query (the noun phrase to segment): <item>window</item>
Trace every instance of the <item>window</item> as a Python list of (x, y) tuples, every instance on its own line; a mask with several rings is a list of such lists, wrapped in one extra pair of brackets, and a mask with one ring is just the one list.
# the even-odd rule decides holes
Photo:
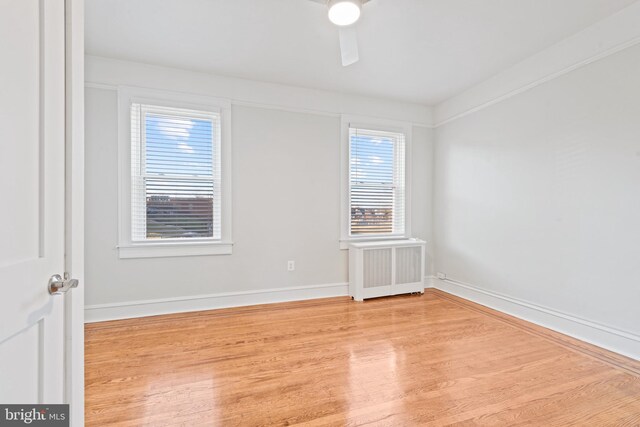
[(227, 165), (223, 160), (223, 109), (213, 106), (185, 106), (181, 103), (172, 103), (162, 100), (138, 99), (134, 96), (126, 96), (129, 126), (128, 149), (121, 152), (129, 152), (129, 173), (125, 175), (121, 170), (122, 181), (126, 183), (126, 195), (121, 195), (121, 202), (128, 198), (127, 208), (121, 205), (121, 217), (127, 218), (121, 232), (120, 257), (136, 257), (197, 255), (231, 253), (225, 226), (230, 220), (224, 216), (230, 209), (225, 209), (224, 170)]
[(354, 128), (349, 128), (349, 165), (350, 225), (350, 236), (385, 235), (404, 235), (405, 165), (405, 139), (403, 134)]
[(409, 237), (406, 158), (409, 132), (406, 126), (395, 126), (357, 124), (346, 120), (344, 135), (347, 143), (343, 147), (343, 155), (347, 162), (343, 182), (346, 192), (343, 198), (343, 227), (341, 247), (346, 247), (345, 242), (356, 240), (370, 240)]
[(131, 107), (132, 205), (132, 242), (160, 239), (194, 239), (204, 238), (220, 240), (220, 114), (213, 113), (133, 103)]

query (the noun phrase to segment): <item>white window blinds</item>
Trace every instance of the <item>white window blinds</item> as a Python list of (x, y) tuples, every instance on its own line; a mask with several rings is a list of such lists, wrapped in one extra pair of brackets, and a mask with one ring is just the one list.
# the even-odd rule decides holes
[(162, 239), (194, 239), (217, 240), (221, 238), (221, 208), (220, 203), (221, 185), (221, 173), (220, 150), (221, 136), (220, 113), (133, 103), (131, 107), (131, 143), (132, 205), (131, 220), (132, 242)]
[(405, 136), (401, 133), (371, 130), (349, 127), (349, 199), (350, 223), (349, 236), (396, 235), (403, 235), (405, 231)]

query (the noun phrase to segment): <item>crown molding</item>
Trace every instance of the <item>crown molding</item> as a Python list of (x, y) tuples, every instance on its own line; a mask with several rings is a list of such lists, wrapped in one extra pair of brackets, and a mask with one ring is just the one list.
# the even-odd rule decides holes
[(498, 103), (599, 60), (636, 45), (640, 42), (640, 0), (616, 13), (507, 69), (491, 78), (441, 103), (434, 108), (434, 127), (439, 127)]
[(385, 119), (411, 122), (414, 126), (432, 128), (432, 108), (424, 105), (393, 100), (265, 82), (218, 75), (202, 72), (90, 55), (86, 55), (86, 87), (115, 90), (120, 86), (127, 86), (209, 96), (228, 99), (235, 105), (247, 106), (338, 117), (342, 114), (356, 114)]

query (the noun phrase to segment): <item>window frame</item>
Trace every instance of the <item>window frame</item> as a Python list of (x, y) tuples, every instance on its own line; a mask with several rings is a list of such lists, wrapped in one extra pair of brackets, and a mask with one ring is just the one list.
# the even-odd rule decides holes
[[(348, 249), (350, 243), (409, 239), (412, 233), (411, 226), (411, 159), (412, 123), (358, 116), (341, 115), (341, 185), (340, 192), (341, 196), (340, 223), (341, 224), (339, 245), (340, 249)], [(350, 236), (351, 211), (350, 206), (350, 128), (397, 133), (402, 133), (405, 138), (405, 178), (404, 233), (400, 234), (357, 236)]]
[[(143, 258), (231, 254), (233, 246), (231, 230), (232, 211), (231, 186), (231, 104), (229, 100), (202, 96), (123, 86), (118, 88), (118, 228), (118, 247), (119, 258)], [(182, 108), (220, 115), (220, 211), (221, 233), (220, 239), (206, 238), (191, 238), (133, 241), (132, 236), (132, 172), (131, 107), (133, 103), (158, 107)], [(142, 120), (139, 126), (143, 126)]]

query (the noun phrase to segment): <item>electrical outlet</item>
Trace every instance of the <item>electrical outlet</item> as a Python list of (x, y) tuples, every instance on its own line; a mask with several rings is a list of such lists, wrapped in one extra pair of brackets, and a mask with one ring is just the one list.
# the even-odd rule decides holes
[(441, 280), (447, 279), (445, 278), (447, 277), (445, 273), (439, 272), (437, 274), (437, 278)]
[(295, 269), (295, 261), (291, 260), (287, 262), (287, 270), (290, 271), (294, 271)]

